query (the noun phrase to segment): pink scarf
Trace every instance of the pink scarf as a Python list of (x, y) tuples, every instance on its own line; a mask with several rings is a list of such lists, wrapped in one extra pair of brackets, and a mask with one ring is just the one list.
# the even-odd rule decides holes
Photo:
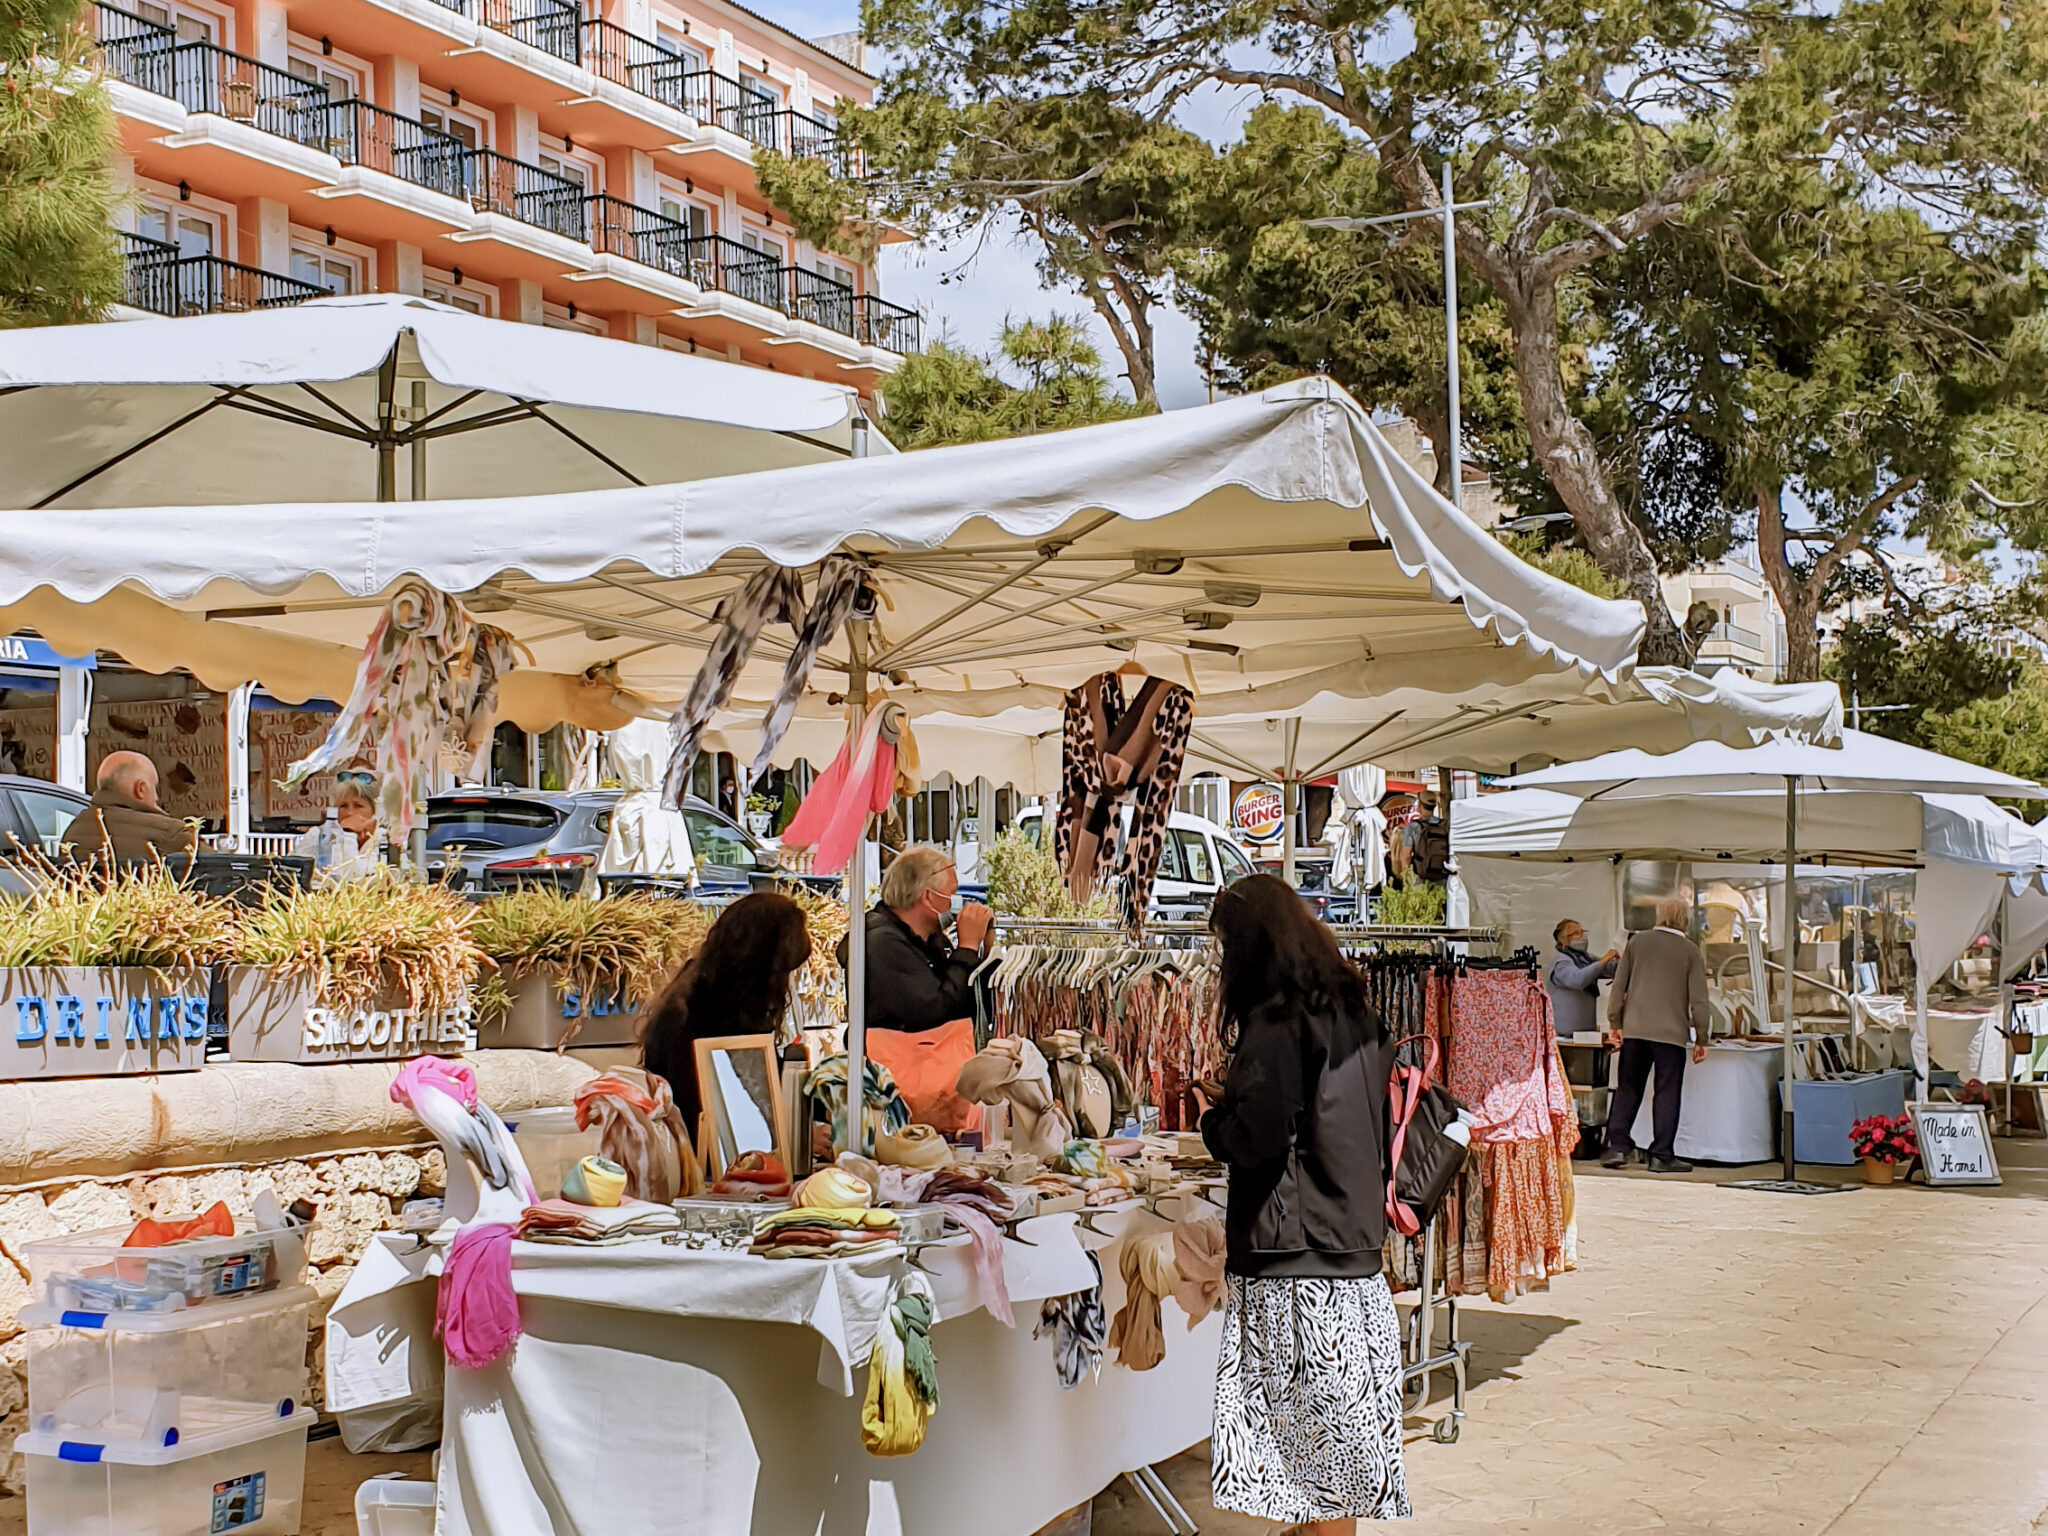
[(924, 1189), (923, 1203), (944, 1206), (949, 1217), (967, 1231), (971, 1239), (972, 1266), (981, 1304), (1006, 1327), (1016, 1326), (1003, 1266), (1002, 1239), (995, 1221), (1009, 1217), (1013, 1206), (1007, 1193), (983, 1177), (954, 1167), (935, 1171)]
[(468, 1064), (436, 1056), (424, 1055), (409, 1060), (394, 1078), (389, 1090), (392, 1101), (412, 1108), (414, 1091), (421, 1086), (434, 1088), (459, 1102), (465, 1109), (475, 1112), (479, 1097), (473, 1070)]
[(438, 1286), (435, 1333), (442, 1339), (451, 1365), (477, 1370), (498, 1361), (512, 1346), (521, 1333), (518, 1305), (511, 1278), (511, 1245), (515, 1229), (504, 1223), (461, 1228), (455, 1235)]
[(782, 836), (785, 847), (816, 847), (814, 867), (821, 871), (839, 870), (848, 863), (869, 815), (887, 811), (893, 793), (897, 750), (894, 738), (884, 739), (885, 716), (894, 716), (893, 732), (900, 735), (904, 713), (900, 705), (882, 704), (870, 712), (855, 743), (844, 744), (826, 771), (818, 777)]

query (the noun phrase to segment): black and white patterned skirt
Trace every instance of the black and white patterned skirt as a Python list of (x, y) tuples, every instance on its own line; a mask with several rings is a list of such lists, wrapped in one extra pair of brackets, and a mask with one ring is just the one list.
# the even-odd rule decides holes
[(1244, 1278), (1230, 1274), (1215, 1397), (1212, 1449), (1212, 1500), (1215, 1507), (1288, 1524), (1347, 1518), (1392, 1519), (1410, 1516), (1402, 1454), (1401, 1352), (1397, 1314), (1385, 1278), (1341, 1279)]

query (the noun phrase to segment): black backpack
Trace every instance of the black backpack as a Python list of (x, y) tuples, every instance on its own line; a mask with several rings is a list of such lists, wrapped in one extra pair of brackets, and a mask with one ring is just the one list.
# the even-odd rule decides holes
[(1448, 878), (1451, 849), (1447, 819), (1424, 819), (1415, 823), (1416, 831), (1410, 866), (1410, 877), (1434, 884), (1441, 884)]

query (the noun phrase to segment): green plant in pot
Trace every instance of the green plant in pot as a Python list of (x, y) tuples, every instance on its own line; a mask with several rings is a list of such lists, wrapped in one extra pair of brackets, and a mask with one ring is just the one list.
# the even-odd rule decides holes
[(464, 1007), (486, 959), (472, 931), (475, 913), (467, 901), (441, 887), (387, 875), (372, 880), (328, 883), (311, 890), (272, 891), (242, 915), (235, 958), (241, 966), (263, 968), (308, 988), (320, 1006), (342, 1011), (400, 1005), (416, 1012), (442, 1013)]
[[(715, 914), (693, 903), (629, 896), (592, 900), (534, 886), (491, 898), (477, 908), (473, 935), (494, 968), (480, 986), (477, 1009), (481, 1041), (494, 1044), (561, 1045), (583, 1033), (595, 1039), (597, 1018), (625, 1021), (657, 996), (683, 960), (700, 942)], [(526, 1019), (528, 992), (544, 993), (548, 1024)], [(607, 1029), (624, 1037), (598, 1043), (624, 1043), (634, 1038), (631, 1029)]]

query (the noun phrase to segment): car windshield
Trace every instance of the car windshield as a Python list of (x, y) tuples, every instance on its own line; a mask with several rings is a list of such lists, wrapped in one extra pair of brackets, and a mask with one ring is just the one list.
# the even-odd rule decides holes
[(564, 821), (563, 813), (547, 803), (494, 796), (451, 796), (429, 800), (426, 846), (431, 851), (457, 846), (468, 849), (494, 850), (526, 846), (547, 840)]

